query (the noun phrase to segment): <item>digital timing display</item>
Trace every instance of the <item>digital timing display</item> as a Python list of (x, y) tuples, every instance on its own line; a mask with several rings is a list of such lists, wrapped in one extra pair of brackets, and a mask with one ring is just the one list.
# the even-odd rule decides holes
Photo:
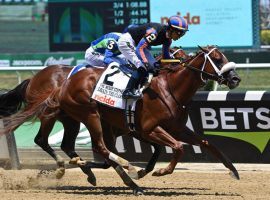
[(131, 24), (141, 24), (149, 22), (150, 18), (149, 7), (149, 0), (107, 0), (69, 1), (51, 0), (48, 5), (50, 34), (50, 51), (82, 51), (86, 50), (92, 41), (105, 34), (111, 32), (123, 32), (126, 27)]

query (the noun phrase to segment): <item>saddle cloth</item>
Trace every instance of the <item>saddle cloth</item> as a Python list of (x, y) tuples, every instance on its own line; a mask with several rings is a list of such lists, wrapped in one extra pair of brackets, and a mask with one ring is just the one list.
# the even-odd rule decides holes
[[(127, 85), (133, 69), (128, 68), (125, 66), (120, 66), (116, 63), (111, 63), (106, 69), (101, 76), (96, 86), (91, 98), (97, 101), (102, 104), (116, 108), (120, 109), (125, 110), (126, 117), (126, 121), (127, 125), (131, 131), (135, 131), (135, 120), (134, 120), (136, 100), (132, 99), (122, 99), (122, 94), (125, 89)], [(74, 67), (68, 76), (68, 78), (78, 72), (86, 68), (92, 66), (87, 66), (83, 64)]]
[(120, 70), (120, 66), (115, 63), (111, 63), (103, 73), (100, 78), (96, 86), (91, 98), (103, 104), (113, 107), (122, 109), (126, 109), (128, 105), (129, 107), (131, 106), (133, 111), (135, 107), (135, 101), (131, 99), (128, 100), (122, 99), (122, 94), (126, 87), (130, 77), (131, 76), (130, 71), (122, 69), (122, 67)]

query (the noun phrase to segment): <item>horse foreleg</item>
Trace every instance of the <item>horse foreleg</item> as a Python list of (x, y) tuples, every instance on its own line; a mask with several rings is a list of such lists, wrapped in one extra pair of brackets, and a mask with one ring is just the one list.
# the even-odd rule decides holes
[(154, 172), (153, 172), (152, 176), (163, 176), (168, 174), (172, 174), (178, 162), (181, 158), (182, 157), (182, 153), (178, 153), (180, 152), (178, 151), (173, 150), (173, 156), (168, 166), (164, 168), (161, 168), (157, 170)]
[(224, 164), (224, 166), (230, 170), (230, 175), (237, 179), (240, 179), (238, 172), (229, 159), (219, 150), (213, 145), (208, 142), (207, 140), (203, 139), (200, 135), (196, 134), (191, 130), (187, 127), (185, 127), (185, 129), (180, 133), (176, 135), (178, 135), (180, 140), (189, 144), (194, 145), (200, 145), (200, 146), (205, 148), (210, 152), (218, 159)]
[(152, 144), (154, 148), (154, 152), (147, 165), (145, 169), (145, 174), (141, 174), (139, 173), (141, 179), (143, 177), (150, 172), (153, 171), (155, 165), (158, 159), (161, 152), (161, 146), (157, 144), (153, 144), (155, 143)]
[(65, 173), (64, 159), (51, 148), (48, 143), (48, 139), (50, 132), (51, 132), (56, 120), (55, 118), (46, 119), (44, 118), (40, 118), (41, 125), (37, 135), (36, 136), (34, 140), (34, 142), (38, 145), (45, 151), (53, 158), (54, 158), (58, 166), (58, 168), (56, 171), (56, 178), (60, 179), (61, 178), (62, 178)]
[(166, 168), (160, 169), (154, 172), (153, 175), (154, 176), (161, 176), (169, 174), (171, 174), (175, 168), (176, 165), (182, 156), (184, 152), (183, 149), (183, 144), (179, 141), (175, 140), (172, 136), (163, 129), (160, 127), (156, 127), (150, 134), (146, 134), (145, 133), (144, 138), (152, 142), (159, 144), (159, 145), (168, 146), (172, 148), (174, 152), (173, 157), (170, 163)]
[[(154, 168), (161, 152), (161, 146), (157, 144), (153, 143), (148, 143), (151, 144), (154, 148), (154, 152), (152, 156), (148, 162), (145, 168), (138, 171), (138, 177), (139, 179), (144, 177), (145, 176), (150, 172), (153, 171)], [(136, 138), (142, 141), (146, 142), (148, 141), (146, 141), (141, 138), (136, 136)]]

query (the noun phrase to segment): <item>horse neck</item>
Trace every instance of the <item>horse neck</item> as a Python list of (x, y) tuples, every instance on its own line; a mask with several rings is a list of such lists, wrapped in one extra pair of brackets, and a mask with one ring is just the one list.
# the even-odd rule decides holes
[[(190, 101), (193, 96), (202, 84), (202, 81), (199, 73), (186, 67), (185, 69), (181, 70), (180, 69), (174, 73), (172, 73), (168, 74), (168, 83), (171, 91), (170, 91), (177, 101), (182, 104), (185, 105)], [(192, 66), (198, 68), (204, 63), (196, 62), (192, 62)]]

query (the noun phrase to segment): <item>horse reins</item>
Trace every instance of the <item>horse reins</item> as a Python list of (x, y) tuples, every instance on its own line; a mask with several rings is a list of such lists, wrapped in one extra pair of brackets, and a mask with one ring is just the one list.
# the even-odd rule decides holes
[[(201, 75), (201, 79), (205, 84), (205, 80), (202, 77), (202, 75), (205, 75), (209, 77), (218, 81), (218, 82), (222, 82), (224, 79), (221, 75), (220, 71), (216, 66), (215, 64), (209, 56), (216, 48), (214, 48), (206, 54), (207, 53), (203, 52), (204, 54), (205, 60), (202, 69), (199, 69), (189, 64), (187, 64), (187, 62), (195, 58), (193, 57), (191, 57), (179, 63), (179, 65), (180, 65), (196, 72), (199, 72)], [(185, 109), (186, 107), (186, 106), (179, 102), (174, 95), (171, 89), (170, 83), (168, 77), (168, 73), (167, 72), (166, 77), (168, 85), (168, 89), (171, 96), (179, 109)], [(207, 59), (208, 59), (211, 64), (215, 70), (215, 72), (218, 74), (212, 74), (204, 71)], [(174, 72), (176, 70), (168, 67), (165, 67), (158, 70), (167, 70), (170, 72)], [(196, 56), (198, 56), (197, 54)]]

